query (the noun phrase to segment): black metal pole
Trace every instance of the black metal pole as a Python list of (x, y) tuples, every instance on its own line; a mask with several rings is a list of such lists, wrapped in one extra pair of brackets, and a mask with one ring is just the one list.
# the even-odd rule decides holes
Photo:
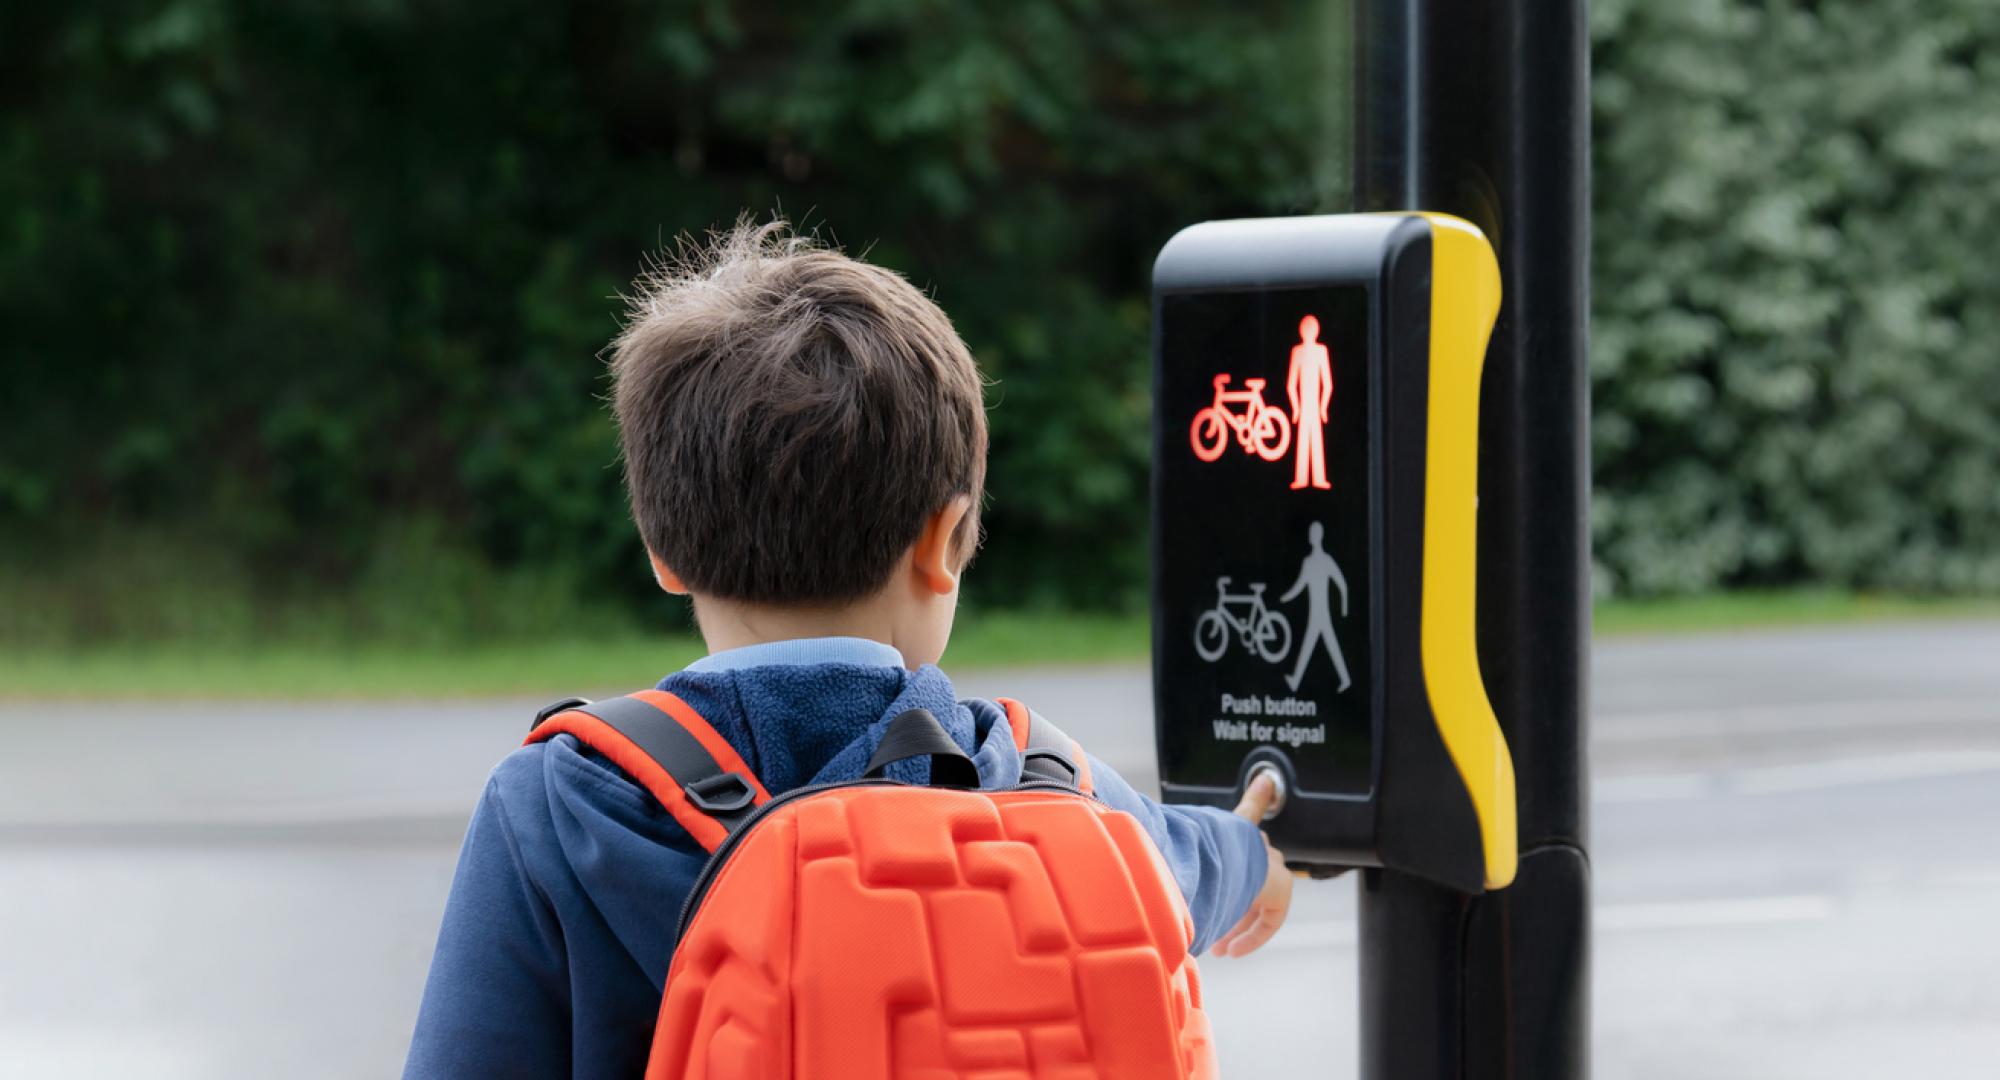
[(1360, 884), (1361, 1062), (1366, 1080), (1583, 1080), (1589, 1073), (1589, 864), (1586, 845), (1585, 726), (1589, 633), (1587, 316), (1589, 208), (1588, 28), (1586, 0), (1356, 0), (1355, 75), (1356, 201), (1360, 210), (1420, 209), (1452, 213), (1478, 224), (1495, 245), (1503, 276), (1503, 302), (1486, 362), (1480, 420), (1478, 631), (1483, 675), (1513, 757), (1517, 777), (1521, 862), (1512, 888), (1472, 898), (1394, 872), (1370, 871)]

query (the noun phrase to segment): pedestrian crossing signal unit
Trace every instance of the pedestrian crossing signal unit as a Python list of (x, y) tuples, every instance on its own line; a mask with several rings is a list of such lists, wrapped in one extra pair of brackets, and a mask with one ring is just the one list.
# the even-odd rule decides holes
[(1406, 213), (1207, 222), (1179, 232), (1161, 252), (1154, 268), (1152, 554), (1153, 649), (1156, 737), (1163, 793), (1171, 800), (1233, 807), (1254, 769), (1276, 768), (1288, 794), (1284, 808), (1265, 828), (1299, 867), (1387, 866), (1472, 893), (1510, 884), (1517, 861), (1513, 766), (1480, 675), (1474, 628), (1478, 396), (1484, 355), (1501, 299), (1494, 252), (1476, 227), (1446, 215)]

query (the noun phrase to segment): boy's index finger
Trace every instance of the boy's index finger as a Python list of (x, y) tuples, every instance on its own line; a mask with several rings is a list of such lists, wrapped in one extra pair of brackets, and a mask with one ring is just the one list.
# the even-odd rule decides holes
[(1261, 825), (1278, 798), (1275, 776), (1270, 771), (1260, 771), (1252, 778), (1234, 811), (1237, 815), (1254, 824)]

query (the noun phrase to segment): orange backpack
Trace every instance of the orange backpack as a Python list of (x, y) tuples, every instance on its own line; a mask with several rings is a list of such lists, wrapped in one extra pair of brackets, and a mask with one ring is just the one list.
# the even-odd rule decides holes
[[(1182, 896), (1158, 851), (1135, 819), (1092, 798), (1088, 763), (1079, 746), (1018, 702), (1000, 699), (1023, 759), (1023, 783), (1006, 790), (978, 790), (975, 766), (927, 710), (910, 710), (892, 720), (863, 780), (805, 787), (771, 797), (730, 745), (681, 699), (660, 690), (592, 703), (573, 699), (544, 710), (528, 742), (570, 733), (640, 782), (711, 855), (680, 912), (675, 948), (646, 1073), (648, 1080), (763, 1080), (767, 1078), (1041, 1078), (1073, 1080), (1212, 1078), (1216, 1065), (1190, 945), (1192, 927)], [(932, 787), (875, 778), (889, 763), (924, 754), (932, 759)]]

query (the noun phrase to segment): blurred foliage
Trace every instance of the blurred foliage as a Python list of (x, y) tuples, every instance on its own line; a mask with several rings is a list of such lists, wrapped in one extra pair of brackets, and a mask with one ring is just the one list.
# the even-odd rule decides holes
[[(971, 587), (997, 603), (1132, 604), (1144, 578), (1147, 280), (1152, 252), (1178, 227), (1201, 218), (1323, 209), (1346, 166), (1317, 133), (1338, 99), (1323, 59), (1341, 52), (1297, 29), (1325, 12), (1297, 0), (973, 4), (894, 0), (552, 4), (528, 2), (130, 2), (7, 6), (0, 26), (0, 312), (11, 419), (0, 431), (0, 522), (15, 569), (146, 542), (164, 550), (143, 565), (193, 558), (250, 590), (258, 611), (314, 587), (366, 593), (370, 581), (411, 581), (425, 597), (435, 567), (408, 554), (458, 544), (453, 582), (528, 568), (656, 622), (664, 611), (624, 512), (599, 352), (616, 329), (617, 294), (665, 240), (778, 208), (927, 287), (953, 316), (993, 381), (990, 543)], [(103, 587), (143, 607), (146, 581)], [(118, 571), (93, 555), (71, 579)]]
[[(304, 624), (343, 636), (518, 633), (603, 612), (651, 626), (685, 617), (651, 588), (623, 507), (599, 351), (615, 330), (619, 290), (672, 235), (779, 208), (926, 286), (953, 316), (993, 381), (990, 542), (968, 587), (981, 604), (1132, 606), (1143, 588), (1148, 262), (1175, 228), (1202, 219), (1344, 206), (1343, 4), (1305, 0), (1024, 0), (1009, 4), (874, 0), (557, 4), (444, 0), (102, 0), (0, 7), (0, 349), (10, 415), (0, 430), (0, 636), (288, 634)], [(1596, 523), (1600, 592), (1643, 595), (1804, 581), (1908, 590), (2000, 590), (2000, 199), (2000, 7), (1980, 0), (1598, 0), (1595, 6)]]
[(1595, 0), (1594, 382), (1595, 536), (1600, 591), (1653, 594), (1804, 581), (1900, 590), (2000, 592), (2000, 208), (2000, 10), (1991, 0), (1680, 0), (1672, 4)]

